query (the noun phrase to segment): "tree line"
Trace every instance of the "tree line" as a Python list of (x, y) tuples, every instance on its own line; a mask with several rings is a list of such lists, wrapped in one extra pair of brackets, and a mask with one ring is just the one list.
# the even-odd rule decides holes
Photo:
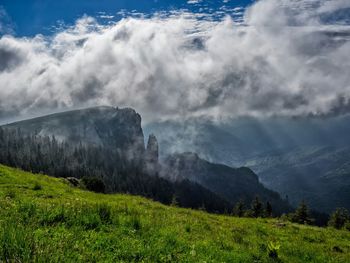
[[(23, 134), (20, 129), (4, 129), (0, 127), (0, 163), (35, 173), (44, 173), (55, 177), (76, 178), (89, 190), (106, 193), (126, 193), (144, 196), (166, 204), (174, 204), (182, 207), (199, 208), (210, 212), (232, 214), (239, 217), (274, 217), (273, 207), (270, 202), (262, 203), (258, 196), (248, 205), (240, 200), (235, 206), (198, 184), (186, 180), (179, 182), (171, 182), (156, 175), (148, 175), (144, 168), (144, 161), (143, 157), (130, 159), (116, 148), (87, 145), (80, 143), (74, 144), (58, 140), (54, 137)], [(350, 219), (349, 212), (344, 208), (337, 208), (328, 221), (328, 215), (310, 211), (304, 200), (294, 212), (282, 216), (282, 218), (296, 223), (304, 224), (329, 225), (339, 229), (344, 228), (350, 229)]]
[(150, 175), (146, 172), (143, 155), (135, 158), (131, 158), (119, 150), (108, 147), (97, 146), (80, 143), (75, 144), (57, 140), (54, 136), (39, 136), (22, 133), (20, 129), (5, 129), (0, 127), (0, 163), (35, 173), (44, 173), (54, 177), (73, 178), (79, 179), (90, 190), (107, 193), (126, 193), (143, 196), (166, 204), (170, 204), (174, 195), (178, 197), (179, 206), (185, 207), (196, 208), (205, 207), (207, 211), (214, 212), (223, 213), (232, 209), (232, 205), (207, 189), (195, 183), (188, 181), (173, 183), (156, 175)]
[[(302, 224), (324, 226), (328, 225), (337, 229), (346, 229), (350, 231), (350, 214), (348, 210), (344, 208), (336, 208), (334, 212), (330, 216), (326, 214), (310, 210), (304, 200), (302, 200), (298, 207), (294, 210), (296, 211), (287, 214), (283, 214), (280, 218), (283, 220), (288, 221), (295, 223)], [(237, 202), (233, 210), (232, 215), (239, 217), (268, 218), (273, 217), (273, 208), (269, 201), (264, 205), (261, 201), (258, 196), (251, 202), (250, 206), (246, 206), (246, 204), (242, 201)]]

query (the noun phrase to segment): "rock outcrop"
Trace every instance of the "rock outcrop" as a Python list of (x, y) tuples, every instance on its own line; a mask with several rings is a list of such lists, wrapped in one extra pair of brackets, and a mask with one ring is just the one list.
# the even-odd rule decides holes
[(154, 134), (150, 134), (149, 136), (147, 145), (146, 150), (146, 159), (150, 162), (154, 163), (158, 163), (158, 157), (159, 147), (157, 139)]
[(117, 108), (104, 106), (58, 113), (14, 123), (5, 126), (5, 128), (19, 128), (22, 133), (43, 136), (54, 136), (59, 141), (64, 141), (75, 144), (92, 145), (111, 148), (115, 149), (132, 158), (143, 156), (145, 151), (143, 132), (141, 126), (141, 116), (134, 110), (130, 108)]
[(150, 134), (148, 140), (145, 157), (146, 169), (149, 174), (156, 174), (159, 170), (159, 159), (158, 161), (159, 155), (159, 147), (157, 139), (154, 134)]

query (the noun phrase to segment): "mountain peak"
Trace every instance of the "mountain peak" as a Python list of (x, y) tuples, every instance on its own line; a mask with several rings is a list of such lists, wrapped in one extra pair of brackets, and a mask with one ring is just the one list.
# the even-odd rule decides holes
[(130, 150), (130, 152), (144, 152), (144, 138), (141, 126), (141, 117), (133, 108), (122, 108), (106, 106), (95, 107), (75, 110), (52, 114), (10, 124), (3, 126), (6, 128), (19, 128), (23, 133), (41, 136), (53, 136), (60, 141), (67, 141), (71, 143), (79, 143), (97, 145), (125, 150)]

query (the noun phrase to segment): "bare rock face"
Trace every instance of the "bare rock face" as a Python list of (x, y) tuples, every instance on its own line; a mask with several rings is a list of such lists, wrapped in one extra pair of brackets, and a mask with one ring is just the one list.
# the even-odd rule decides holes
[(152, 134), (149, 135), (147, 146), (146, 149), (145, 159), (146, 165), (146, 169), (148, 173), (153, 174), (157, 172), (159, 167), (158, 159), (159, 157), (159, 148), (157, 138)]

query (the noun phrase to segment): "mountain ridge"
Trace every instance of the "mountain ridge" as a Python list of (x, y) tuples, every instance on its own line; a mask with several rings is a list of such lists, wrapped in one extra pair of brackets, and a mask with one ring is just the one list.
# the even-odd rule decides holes
[[(232, 205), (237, 202), (243, 200), (248, 206), (255, 197), (260, 195), (264, 202), (272, 200), (276, 213), (288, 212), (290, 208), (287, 202), (283, 201), (278, 194), (268, 190), (260, 183), (255, 173), (248, 168), (235, 169), (227, 166), (208, 162), (198, 158), (187, 158), (186, 163), (193, 166), (200, 164), (197, 168), (187, 172), (177, 167), (172, 167), (169, 162), (158, 161), (159, 146), (156, 136), (150, 135), (146, 148), (144, 141), (144, 134), (141, 125), (141, 116), (132, 108), (95, 107), (48, 115), (3, 126), (3, 128), (17, 131), (19, 135), (23, 134), (41, 137), (53, 137), (59, 141), (73, 144), (66, 151), (71, 152), (66, 158), (78, 158), (82, 160), (88, 156), (90, 151), (97, 151), (92, 149), (86, 153), (79, 147), (90, 146), (106, 149), (109, 153), (100, 153), (110, 159), (109, 163), (102, 166), (92, 159), (88, 162), (70, 164), (82, 174), (86, 173), (80, 167), (88, 167), (87, 171), (93, 169), (94, 173), (100, 173), (89, 163), (94, 163), (103, 169), (107, 165), (110, 174), (115, 180), (128, 180), (129, 174), (135, 174), (140, 190), (142, 189), (142, 183), (147, 183), (142, 179), (137, 177), (137, 173), (145, 173), (152, 176), (159, 176), (166, 180), (171, 181), (181, 189), (188, 188), (209, 198), (216, 195)], [(172, 180), (171, 175), (176, 170), (184, 176), (181, 180)], [(112, 167), (124, 160), (128, 165), (118, 165), (123, 172), (116, 170)], [(117, 155), (119, 161), (115, 165), (109, 155)], [(230, 188), (223, 182), (229, 177)], [(208, 190), (211, 194), (196, 186), (197, 184)], [(168, 156), (168, 161), (179, 156)], [(78, 147), (79, 152), (75, 153), (74, 147)], [(111, 184), (107, 176), (104, 180)], [(186, 196), (186, 192), (182, 192), (182, 198)], [(195, 178), (205, 178), (199, 181)], [(117, 181), (112, 184), (119, 184)], [(106, 161), (97, 159), (101, 162)]]
[(261, 184), (258, 177), (250, 168), (246, 167), (233, 168), (223, 164), (215, 164), (202, 159), (195, 153), (186, 152), (181, 154), (174, 154), (167, 157), (164, 162), (164, 169), (161, 176), (175, 182), (185, 180), (189, 180), (193, 182), (198, 183), (203, 186), (234, 204), (242, 201), (246, 206), (250, 205), (251, 200), (258, 196), (263, 203), (270, 202), (274, 208), (274, 213), (279, 214), (291, 211), (291, 207), (289, 207), (288, 201), (282, 199), (278, 193), (266, 188), (263, 184)]
[[(201, 157), (210, 161), (235, 167), (248, 166), (258, 175), (261, 182), (268, 188), (278, 192), (283, 197), (287, 196), (292, 205), (296, 206), (304, 199), (312, 209), (328, 213), (333, 211), (335, 207), (345, 207), (350, 209), (350, 136), (350, 114), (339, 116), (330, 117), (268, 118), (241, 118), (221, 123), (212, 123), (198, 119), (189, 121), (183, 123), (170, 121), (147, 124), (144, 129), (146, 134), (152, 131), (157, 137), (162, 147), (160, 151), (160, 159), (174, 152), (181, 152), (190, 151), (200, 153)], [(173, 147), (171, 141), (178, 142)]]

